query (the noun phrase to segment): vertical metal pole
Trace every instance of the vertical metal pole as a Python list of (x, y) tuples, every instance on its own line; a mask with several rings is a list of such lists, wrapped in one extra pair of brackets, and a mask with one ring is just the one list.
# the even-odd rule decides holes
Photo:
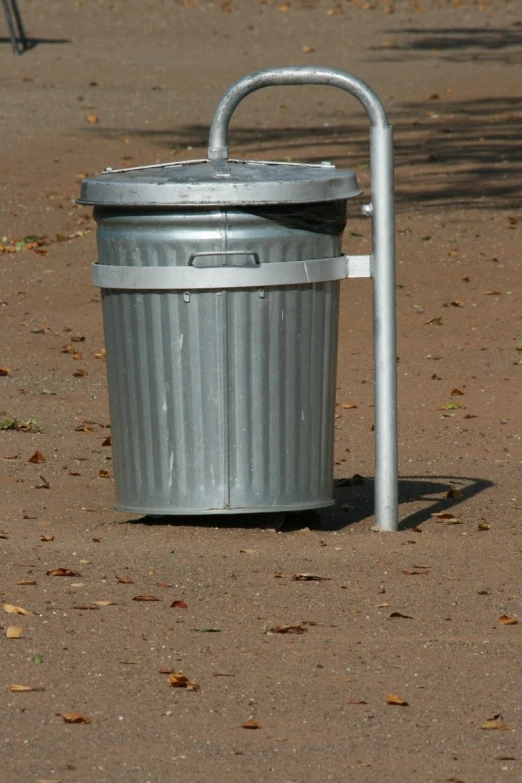
[(11, 11), (10, 0), (2, 0), (2, 3), (10, 40), (12, 46), (13, 52), (16, 55), (20, 54), (14, 23)]
[(375, 126), (371, 128), (370, 143), (373, 251), (372, 258), (374, 341), (375, 465), (375, 510), (376, 524), (382, 531), (396, 531), (398, 527), (398, 480), (396, 330), (395, 307), (395, 240), (394, 217), (393, 131), (390, 127)]
[(18, 7), (18, 0), (11, 0), (12, 9), (16, 24), (21, 50), (17, 49), (19, 54), (27, 49), (27, 40), (22, 20), (21, 14)]

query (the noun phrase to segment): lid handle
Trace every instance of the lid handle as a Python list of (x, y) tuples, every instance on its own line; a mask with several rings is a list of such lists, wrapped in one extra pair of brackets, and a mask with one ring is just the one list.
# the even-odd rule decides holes
[(265, 69), (244, 76), (229, 87), (220, 100), (214, 114), (210, 130), (208, 154), (209, 161), (226, 160), (228, 156), (228, 128), (231, 117), (240, 102), (251, 93), (265, 87), (274, 86), (314, 84), (335, 86), (346, 91), (358, 99), (367, 113), (371, 127), (389, 127), (387, 116), (381, 101), (368, 85), (354, 75), (337, 70), (324, 67), (296, 66)]

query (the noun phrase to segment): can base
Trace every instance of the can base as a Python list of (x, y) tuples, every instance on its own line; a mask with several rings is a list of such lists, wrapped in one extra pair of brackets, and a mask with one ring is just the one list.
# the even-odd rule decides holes
[(218, 516), (246, 514), (268, 514), (284, 512), (293, 512), (309, 510), (328, 507), (335, 504), (335, 500), (325, 500), (312, 503), (303, 503), (257, 507), (253, 507), (202, 509), (189, 509), (171, 508), (152, 506), (140, 507), (121, 504), (114, 505), (115, 511), (152, 516), (192, 516), (211, 515)]

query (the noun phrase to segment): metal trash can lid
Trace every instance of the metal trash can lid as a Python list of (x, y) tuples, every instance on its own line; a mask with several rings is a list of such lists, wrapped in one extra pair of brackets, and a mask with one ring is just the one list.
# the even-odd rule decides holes
[(337, 169), (329, 161), (318, 164), (298, 164), (266, 161), (234, 160), (211, 161), (202, 159), (115, 170), (107, 169), (98, 176), (83, 180), (78, 203), (97, 206), (223, 206), (321, 202), (347, 199), (361, 194), (354, 171)]

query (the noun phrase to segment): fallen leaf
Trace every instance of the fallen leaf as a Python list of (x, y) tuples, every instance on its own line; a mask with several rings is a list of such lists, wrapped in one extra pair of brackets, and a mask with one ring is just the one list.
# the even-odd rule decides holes
[(136, 596), (131, 600), (138, 601), (157, 601), (161, 600), (152, 595), (140, 595)]
[(55, 536), (53, 535), (40, 535), (40, 540), (43, 542), (51, 542), (55, 540)]
[(435, 519), (433, 521), (448, 524), (461, 524), (460, 520), (453, 515), (449, 512), (435, 512), (430, 515)]
[(440, 406), (440, 410), (456, 410), (461, 408), (461, 405), (455, 402), (447, 402)]
[(75, 372), (73, 373), (73, 377), (84, 377), (88, 375), (88, 371), (82, 368), (80, 368)]
[(33, 614), (32, 612), (21, 607), (4, 602), (2, 602), (2, 608), (4, 612), (12, 614), (19, 614), (25, 616), (29, 616)]
[(477, 528), (478, 531), (486, 531), (491, 529), (491, 525), (487, 523), (483, 522), (479, 522)]
[(117, 581), (120, 583), (129, 584), (133, 584), (134, 580), (129, 576), (116, 576)]
[(445, 497), (459, 499), (463, 497), (463, 493), (460, 489), (456, 488), (451, 488), (446, 492)]
[(308, 54), (314, 52), (315, 50), (312, 46), (308, 45), (303, 45), (302, 48), (303, 53)]
[(39, 653), (35, 653), (33, 656), (33, 663), (38, 664), (44, 663), (43, 662), (43, 656)]
[(422, 564), (416, 565), (414, 564), (413, 568), (425, 569), (429, 569), (433, 567), (431, 564)]
[(75, 570), (68, 568), (60, 567), (46, 572), (46, 574), (55, 577), (61, 576), (68, 577), (78, 577), (82, 575)]
[(438, 316), (440, 317), (435, 317), (427, 321), (426, 324), (431, 325), (442, 325), (442, 316)]
[(255, 554), (256, 552), (257, 551), (251, 548), (246, 548), (244, 549), (239, 549), (240, 553)]
[(20, 626), (10, 626), (12, 625), (6, 627), (6, 637), (16, 639), (21, 637), (23, 633), (24, 628)]
[(179, 672), (171, 672), (168, 678), (168, 684), (170, 687), (183, 688), (190, 690), (195, 691), (199, 690), (199, 685), (195, 681), (191, 681), (188, 677)]
[(85, 116), (86, 121), (90, 124), (98, 124), (99, 122), (99, 117), (95, 114), (89, 114)]
[(35, 488), (44, 488), (48, 489), (50, 488), (50, 484), (48, 480), (43, 476), (39, 475), (40, 480), (41, 478), (42, 484), (36, 485), (35, 484)]
[(23, 692), (38, 691), (42, 691), (45, 689), (42, 687), (35, 687), (26, 685), (18, 684), (11, 684), (9, 687), (12, 692)]
[(100, 359), (104, 359), (106, 355), (106, 353), (105, 349), (100, 350), (102, 351), (96, 352), (94, 353), (95, 358)]
[(508, 730), (508, 726), (500, 720), (491, 719), (486, 721), (482, 724), (480, 728), (484, 730)]
[(99, 610), (99, 606), (85, 605), (77, 605), (72, 607), (72, 609), (80, 611), (90, 611)]
[(454, 388), (451, 392), (451, 396), (463, 396), (464, 394), (464, 392), (457, 388)]
[(10, 368), (6, 367), (0, 367), (0, 376), (5, 376), (9, 375), (10, 371)]
[(60, 715), (66, 723), (77, 723), (90, 724), (92, 720), (87, 716), (80, 713), (73, 712), (69, 713), (60, 713)]
[(262, 727), (261, 723), (253, 719), (249, 719), (242, 724), (241, 727), (247, 729), (261, 729)]
[(18, 585), (24, 586), (31, 585), (35, 585), (37, 584), (35, 580), (23, 579), (25, 580), (21, 580), (16, 583)]
[(404, 570), (401, 572), (405, 575), (429, 575), (429, 571), (411, 570)]
[(510, 616), (504, 615), (503, 615), (498, 620), (499, 624), (504, 625), (513, 625), (518, 624), (519, 621), (515, 618)]
[(355, 409), (358, 407), (357, 404), (352, 403), (348, 402), (346, 402), (342, 404), (343, 409)]
[(171, 608), (187, 609), (189, 607), (188, 606), (184, 600), (174, 600), (171, 605)]
[(92, 602), (94, 606), (101, 607), (112, 605), (116, 605), (115, 602), (109, 601), (111, 600), (101, 600), (97, 601)]
[(385, 700), (388, 704), (392, 705), (403, 706), (409, 706), (409, 703), (403, 699), (399, 696), (392, 693), (385, 693)]
[(104, 469), (100, 469), (98, 474), (98, 478), (110, 478), (110, 474), (108, 470)]
[(288, 625), (283, 625), (270, 628), (268, 630), (269, 633), (273, 633), (284, 634), (288, 633), (293, 634), (302, 634), (308, 631), (308, 628), (301, 625), (293, 624)]
[(301, 581), (331, 581), (331, 578), (309, 573), (300, 573), (292, 575), (292, 580)]
[(352, 705), (368, 704), (367, 703), (367, 702), (363, 700), (355, 698), (354, 698), (347, 700), (347, 704)]
[(171, 583), (167, 583), (162, 581), (159, 581), (155, 583), (156, 586), (161, 587), (169, 588), (173, 586), (172, 585)]
[(388, 616), (391, 618), (399, 618), (410, 619), (414, 619), (413, 617), (399, 612), (393, 612)]
[(112, 440), (111, 436), (109, 436), (105, 438), (102, 443), (102, 447), (108, 446), (112, 446)]
[(190, 630), (197, 632), (210, 633), (215, 633), (220, 632), (220, 628), (208, 627), (202, 627), (198, 628), (194, 628)]

